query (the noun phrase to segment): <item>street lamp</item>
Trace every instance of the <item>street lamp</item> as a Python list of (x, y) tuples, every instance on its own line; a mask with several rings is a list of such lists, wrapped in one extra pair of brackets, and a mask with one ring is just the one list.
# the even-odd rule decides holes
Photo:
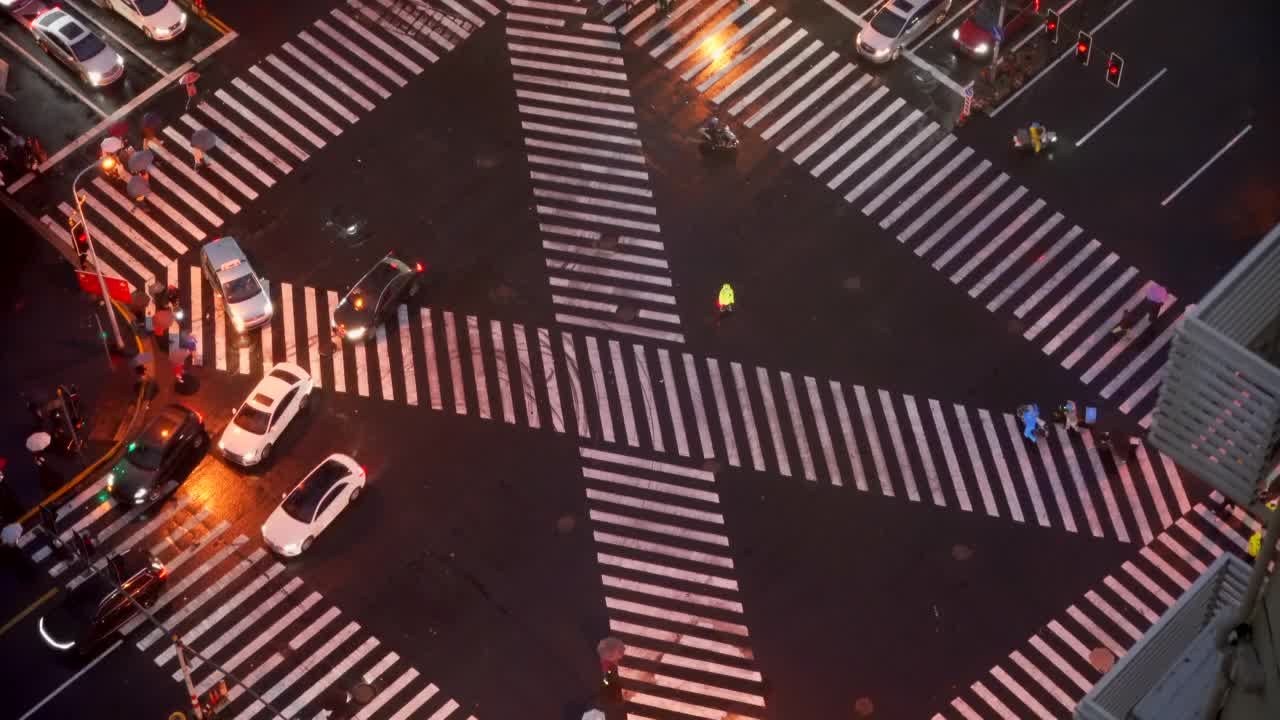
[[(124, 347), (123, 340), (116, 315), (110, 306), (111, 300), (102, 267), (98, 260), (89, 222), (83, 208), (83, 196), (78, 190), (78, 183), (85, 173), (96, 168), (100, 162), (96, 160), (78, 174), (73, 182), (72, 188), (77, 210), (83, 225), (87, 243), (104, 301), (108, 304), (108, 316), (113, 334), (114, 343), (117, 351), (122, 351)], [(110, 161), (115, 162), (114, 156)]]

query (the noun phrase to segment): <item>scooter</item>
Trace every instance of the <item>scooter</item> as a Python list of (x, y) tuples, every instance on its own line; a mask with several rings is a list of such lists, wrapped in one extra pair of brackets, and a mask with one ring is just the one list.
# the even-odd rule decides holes
[(740, 142), (738, 138), (729, 127), (722, 125), (714, 130), (707, 127), (700, 128), (700, 131), (707, 146), (713, 150), (731, 150), (735, 149), (739, 146)]
[[(1015, 150), (1026, 151), (1034, 151), (1034, 143), (1032, 142), (1029, 128), (1018, 128), (1013, 136), (1012, 143)], [(1058, 136), (1056, 132), (1046, 129), (1041, 132), (1041, 149), (1046, 150), (1051, 149), (1058, 142)]]

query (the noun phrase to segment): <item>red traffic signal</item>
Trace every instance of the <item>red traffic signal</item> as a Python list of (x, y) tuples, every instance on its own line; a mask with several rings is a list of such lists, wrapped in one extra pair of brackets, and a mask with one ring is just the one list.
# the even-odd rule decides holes
[(1115, 87), (1119, 88), (1124, 62), (1123, 58), (1114, 52), (1111, 53), (1108, 61), (1106, 77), (1108, 83)]
[(1046, 14), (1047, 16), (1045, 26), (1046, 31), (1051, 43), (1056, 43), (1058, 39), (1059, 16), (1058, 12), (1050, 10)]
[(1091, 55), (1092, 38), (1090, 34), (1084, 31), (1079, 31), (1075, 55), (1077, 62), (1083, 65), (1087, 65)]

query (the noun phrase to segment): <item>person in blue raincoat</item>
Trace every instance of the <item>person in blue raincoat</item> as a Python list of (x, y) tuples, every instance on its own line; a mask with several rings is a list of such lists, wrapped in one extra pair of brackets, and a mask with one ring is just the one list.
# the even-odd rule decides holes
[(1039, 427), (1040, 421), (1040, 412), (1037, 405), (1033, 404), (1023, 406), (1021, 418), (1024, 425), (1023, 435), (1029, 440), (1034, 443), (1038, 441), (1036, 433)]

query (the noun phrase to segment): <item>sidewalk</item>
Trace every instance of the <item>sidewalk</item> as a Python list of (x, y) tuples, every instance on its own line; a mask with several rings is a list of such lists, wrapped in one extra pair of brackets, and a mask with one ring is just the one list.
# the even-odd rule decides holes
[[(45, 241), (26, 230), (15, 217), (0, 218), (5, 237), (13, 239), (0, 252), (0, 330), (8, 340), (0, 351), (0, 361), (5, 369), (0, 382), (0, 456), (7, 460), (4, 483), (10, 491), (0, 504), (0, 514), (7, 523), (23, 515), (81, 474), (114, 447), (123, 425), (132, 419), (138, 401), (132, 364), (139, 347), (128, 318), (116, 310), (126, 347), (125, 352), (108, 357), (99, 328), (110, 334), (107, 308), (79, 291), (71, 268)], [(37, 425), (25, 406), (25, 397), (53, 397), (59, 383), (78, 385), (84, 426), (79, 432), (84, 447), (76, 454), (48, 451), (46, 468), (39, 469), (24, 444)]]

